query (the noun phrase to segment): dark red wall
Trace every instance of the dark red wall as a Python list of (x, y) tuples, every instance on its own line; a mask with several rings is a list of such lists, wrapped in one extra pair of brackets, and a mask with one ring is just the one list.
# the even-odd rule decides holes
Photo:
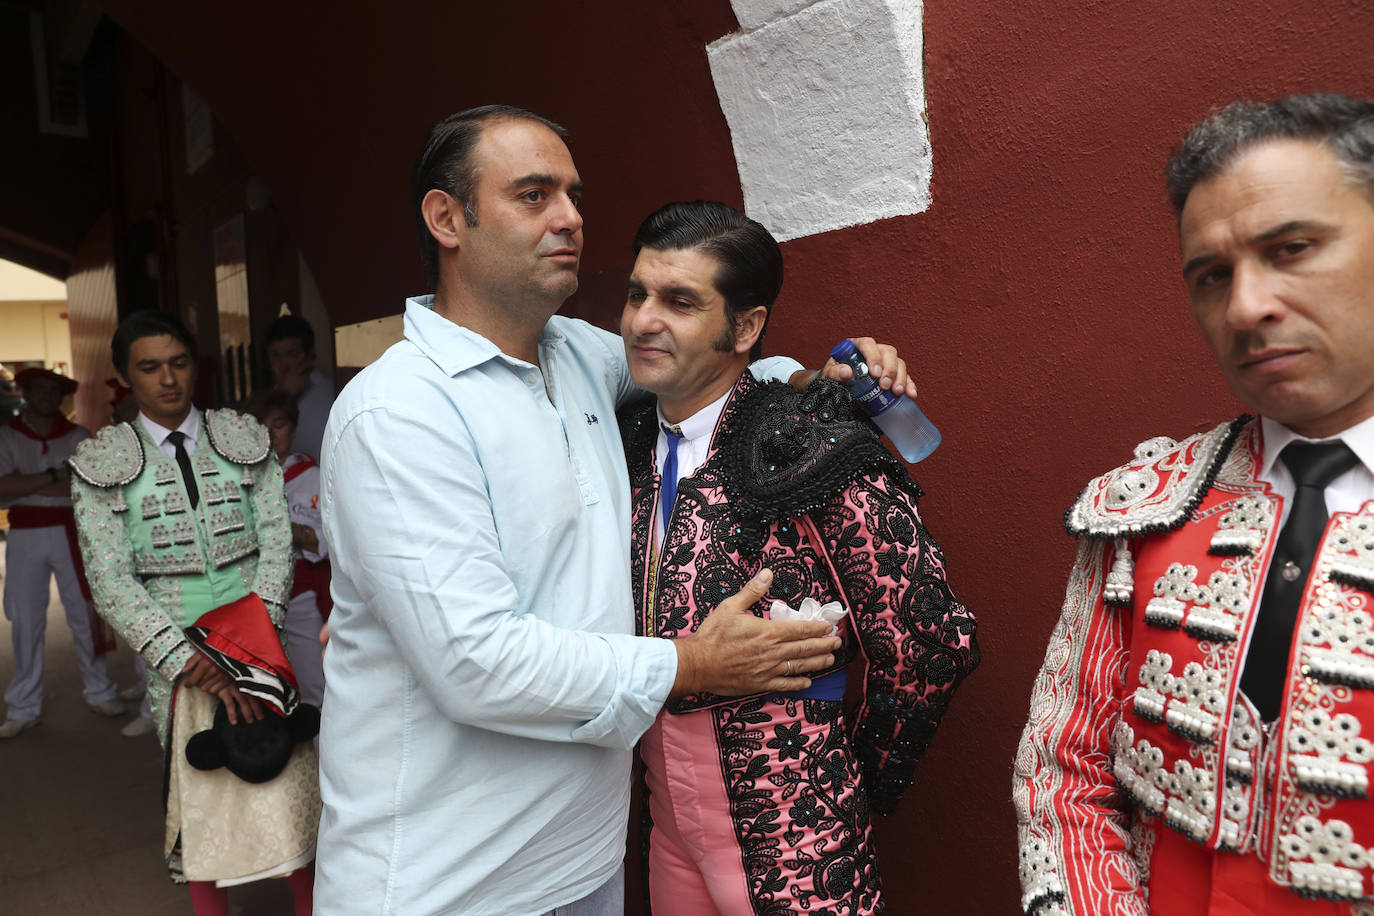
[[(815, 363), (843, 333), (872, 332), (900, 344), (918, 376), (925, 406), (945, 433), (945, 446), (915, 472), (929, 493), (922, 510), (947, 549), (954, 588), (981, 615), (984, 667), (967, 683), (899, 814), (879, 827), (879, 846), (894, 913), (1013, 913), (1018, 897), (1010, 769), (1032, 679), (1057, 612), (1073, 547), (1060, 526), (1061, 511), (1089, 477), (1127, 458), (1135, 442), (1155, 434), (1185, 435), (1238, 412), (1193, 328), (1179, 278), (1173, 219), (1162, 193), (1161, 169), (1182, 128), (1230, 97), (1327, 89), (1374, 95), (1374, 11), (1359, 2), (1102, 3), (1092, 0), (927, 3), (925, 7), (926, 85), (934, 157), (933, 206), (925, 213), (785, 244), (789, 277), (771, 337), (771, 346)], [(392, 4), (384, 18), (373, 5), (336, 4), (320, 18), (267, 0), (181, 4), (109, 0), (110, 15), (207, 99), (240, 150), (273, 189), (274, 202), (307, 256), (336, 324), (392, 313), (422, 284), (405, 196), (408, 169), (429, 124), (452, 110), (494, 100), (526, 105), (565, 122), (575, 131), (574, 154), (589, 186), (583, 289), (569, 309), (609, 324), (618, 312), (631, 232), (642, 215), (667, 200), (696, 197), (741, 201), (729, 136), (709, 77), (704, 44), (736, 28), (727, 0), (671, 5), (620, 0), (591, 4)]]
[(968, 682), (900, 814), (879, 833), (885, 871), (904, 881), (899, 913), (1010, 913), (1018, 900), (1010, 767), (1033, 679), (1059, 608), (1073, 547), (1060, 526), (1061, 512), (1090, 477), (1128, 458), (1136, 442), (1159, 433), (1179, 438), (1240, 412), (1196, 332), (1180, 278), (1174, 221), (1162, 187), (1162, 167), (1185, 127), (1230, 98), (1326, 89), (1373, 95), (1374, 9), (1355, 3), (1168, 3), (926, 3), (926, 96), (934, 155), (933, 205), (927, 213), (787, 244), (791, 304), (815, 316), (798, 336), (774, 341), (800, 353), (834, 335), (824, 303), (843, 303), (846, 326), (893, 328), (917, 369), (928, 411), (945, 432), (945, 446), (915, 472), (929, 493), (923, 508), (950, 556), (951, 579), (983, 621), (984, 668)]

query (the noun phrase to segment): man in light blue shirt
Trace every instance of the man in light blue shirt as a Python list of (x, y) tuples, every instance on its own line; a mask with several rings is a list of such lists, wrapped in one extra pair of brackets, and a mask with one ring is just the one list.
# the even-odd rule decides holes
[(633, 638), (629, 575), (629, 491), (614, 410), (633, 391), (619, 337), (553, 313), (575, 289), (582, 242), (581, 183), (557, 125), (518, 109), (491, 107), (458, 114), (435, 126), (417, 165), (413, 193), (424, 254), (438, 293), (406, 302), (405, 338), (349, 384), (334, 406), (324, 440), (322, 495), (326, 534), (335, 552), (334, 597), (321, 744), (323, 812), (318, 859), (316, 912), (383, 914), (618, 914), (632, 747), (668, 697), (708, 690), (723, 695), (804, 689), (838, 645), (824, 623), (760, 621), (746, 610), (768, 589), (767, 572), (722, 602), (693, 637), (674, 641)]

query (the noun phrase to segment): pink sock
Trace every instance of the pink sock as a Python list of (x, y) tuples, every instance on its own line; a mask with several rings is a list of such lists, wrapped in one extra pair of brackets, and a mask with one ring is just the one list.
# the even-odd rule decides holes
[(311, 916), (313, 904), (314, 863), (312, 862), (302, 868), (297, 870), (286, 876), (286, 880), (292, 891), (295, 901), (295, 916)]
[(195, 916), (227, 916), (228, 910), (228, 898), (227, 889), (218, 887), (213, 882), (205, 881), (192, 881), (187, 884)]

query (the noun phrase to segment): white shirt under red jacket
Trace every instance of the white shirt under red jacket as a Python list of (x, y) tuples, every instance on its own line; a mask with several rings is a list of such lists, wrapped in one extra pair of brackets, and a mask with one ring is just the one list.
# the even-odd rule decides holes
[(1293, 481), (1277, 455), (1297, 435), (1273, 421), (1242, 418), (1180, 442), (1158, 437), (1137, 446), (1135, 460), (1091, 482), (1066, 515), (1066, 526), (1081, 542), (1062, 612), (1033, 688), (1030, 715), (1016, 756), (1014, 794), (1018, 818), (1023, 909), (1034, 914), (1201, 916), (1252, 914), (1374, 915), (1374, 806), (1370, 800), (1374, 734), (1374, 419), (1338, 434), (1362, 462), (1323, 491), (1331, 515), (1299, 608), (1287, 670), (1272, 673), (1287, 684), (1277, 720), (1264, 724), (1238, 686), (1272, 551), (1293, 494)]

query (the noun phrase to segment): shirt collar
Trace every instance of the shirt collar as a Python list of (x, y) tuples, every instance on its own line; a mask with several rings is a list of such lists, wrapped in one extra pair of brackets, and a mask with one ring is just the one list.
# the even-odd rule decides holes
[[(493, 359), (498, 359), (514, 365), (527, 366), (526, 362), (506, 355), (492, 342), (480, 334), (437, 314), (434, 310), (434, 295), (407, 298), (403, 321), (405, 338), (411, 342), (446, 374), (451, 377)], [(541, 330), (539, 344), (541, 351), (560, 345), (565, 339), (564, 335), (552, 326), (552, 321)]]
[(1327, 441), (1340, 440), (1346, 444), (1366, 468), (1374, 471), (1374, 417), (1369, 418), (1335, 435), (1322, 440), (1312, 440), (1304, 437), (1278, 422), (1267, 417), (1261, 417), (1263, 445), (1261, 478), (1270, 479), (1276, 462), (1284, 447), (1294, 441)]
[[(156, 445), (161, 445), (173, 430), (157, 423), (140, 411), (138, 418), (147, 433)], [(199, 430), (200, 412), (193, 406), (187, 416), (177, 428), (184, 434), (188, 441), (196, 442)]]
[(657, 417), (661, 427), (677, 427), (687, 441), (693, 441), (709, 435), (714, 431), (721, 412), (733, 389), (732, 387), (714, 401), (701, 409), (678, 424), (669, 424), (661, 412), (661, 406), (656, 406)]

